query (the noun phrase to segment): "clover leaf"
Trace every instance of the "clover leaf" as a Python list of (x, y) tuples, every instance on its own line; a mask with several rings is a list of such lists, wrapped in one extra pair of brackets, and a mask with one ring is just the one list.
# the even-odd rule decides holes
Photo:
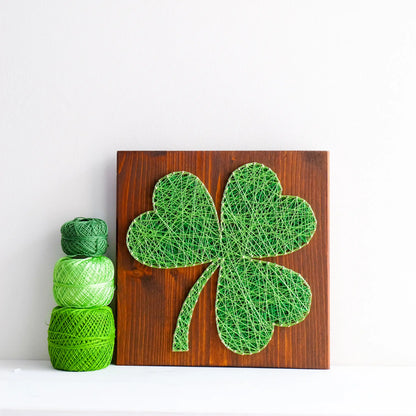
[(160, 179), (156, 184), (153, 195), (153, 211), (145, 212), (133, 220), (128, 230), (126, 242), (130, 253), (139, 263), (158, 268), (178, 268), (210, 263), (188, 293), (179, 314), (173, 340), (173, 351), (189, 351), (189, 330), (193, 312), (202, 289), (219, 266), (215, 308), (217, 328), (220, 339), (227, 348), (238, 354), (254, 354), (265, 348), (272, 337), (275, 326), (288, 327), (301, 322), (309, 313), (312, 295), (309, 286), (300, 274), (277, 264), (260, 260), (265, 257), (287, 254), (299, 249), (308, 243), (316, 230), (316, 219), (310, 206), (304, 199), (294, 196), (282, 195), (282, 187), (276, 174), (269, 168), (259, 163), (248, 163), (235, 170), (227, 182), (221, 205), (221, 222), (219, 223), (214, 203), (206, 188), (199, 178), (188, 172), (173, 172)]

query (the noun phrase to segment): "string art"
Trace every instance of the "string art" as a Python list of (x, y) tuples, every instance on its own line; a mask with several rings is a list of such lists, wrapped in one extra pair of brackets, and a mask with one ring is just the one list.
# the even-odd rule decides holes
[(212, 198), (199, 178), (188, 172), (173, 172), (160, 179), (155, 186), (153, 194), (153, 211), (145, 212), (133, 220), (128, 229), (126, 241), (129, 252), (139, 262), (151, 267), (167, 269), (210, 263), (189, 292), (181, 308), (173, 338), (173, 351), (189, 351), (189, 330), (193, 312), (202, 289), (219, 266), (219, 273), (215, 306), (217, 330), (222, 343), (233, 352), (240, 354), (254, 354), (266, 347), (272, 337), (275, 326), (288, 327), (303, 321), (310, 311), (312, 294), (308, 284), (299, 273), (274, 263), (260, 260), (261, 258), (291, 253), (309, 243), (316, 229), (316, 218), (310, 205), (300, 197), (283, 195), (280, 182), (275, 172), (261, 163), (248, 163), (235, 170), (228, 179), (221, 204), (221, 223), (218, 218)]

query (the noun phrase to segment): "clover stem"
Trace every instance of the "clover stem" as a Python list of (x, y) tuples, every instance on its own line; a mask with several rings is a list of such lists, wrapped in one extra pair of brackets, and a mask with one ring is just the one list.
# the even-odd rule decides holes
[(218, 267), (221, 259), (217, 259), (207, 267), (192, 287), (189, 292), (183, 304), (177, 320), (176, 328), (174, 333), (172, 349), (174, 352), (187, 351), (189, 350), (189, 330), (193, 312), (203, 288)]

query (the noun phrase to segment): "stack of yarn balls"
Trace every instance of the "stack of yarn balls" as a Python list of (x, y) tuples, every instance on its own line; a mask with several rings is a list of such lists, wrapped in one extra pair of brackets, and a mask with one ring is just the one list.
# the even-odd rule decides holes
[(111, 362), (114, 348), (115, 336), (115, 327), (113, 314), (111, 308), (107, 306), (112, 300), (114, 293), (114, 267), (112, 261), (104, 255), (108, 246), (107, 240), (108, 230), (106, 223), (102, 219), (92, 218), (77, 218), (65, 223), (61, 228), (62, 239), (61, 243), (63, 251), (67, 256), (60, 259), (55, 265), (53, 277), (53, 292), (55, 300), (58, 306), (53, 309), (48, 332), (48, 348), (51, 361), (54, 368), (69, 371), (92, 371), (107, 367)]

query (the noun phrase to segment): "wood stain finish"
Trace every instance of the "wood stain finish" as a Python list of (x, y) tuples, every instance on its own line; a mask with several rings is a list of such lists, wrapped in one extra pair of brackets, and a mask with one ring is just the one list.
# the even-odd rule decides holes
[[(244, 367), (329, 368), (329, 315), (328, 190), (328, 152), (318, 151), (119, 151), (117, 163), (117, 314), (116, 364), (123, 365), (237, 366)], [(279, 177), (283, 190), (283, 195), (295, 195), (303, 198), (311, 205), (317, 219), (317, 229), (310, 243), (294, 253), (266, 259), (299, 272), (310, 285), (312, 293), (312, 304), (310, 313), (304, 321), (292, 327), (286, 328), (275, 327), (273, 336), (266, 348), (254, 355), (239, 355), (227, 349), (219, 339), (215, 321), (215, 300), (218, 269), (203, 289), (194, 311), (190, 328), (189, 352), (172, 352), (172, 340), (178, 314), (189, 291), (207, 265), (165, 270), (145, 266), (134, 260), (129, 253), (126, 244), (126, 234), (131, 221), (143, 212), (153, 209), (152, 196), (155, 184), (163, 176), (174, 171), (189, 171), (200, 178), (212, 196), (219, 216), (221, 200), (228, 177), (237, 167), (250, 162), (260, 162), (271, 168)]]

